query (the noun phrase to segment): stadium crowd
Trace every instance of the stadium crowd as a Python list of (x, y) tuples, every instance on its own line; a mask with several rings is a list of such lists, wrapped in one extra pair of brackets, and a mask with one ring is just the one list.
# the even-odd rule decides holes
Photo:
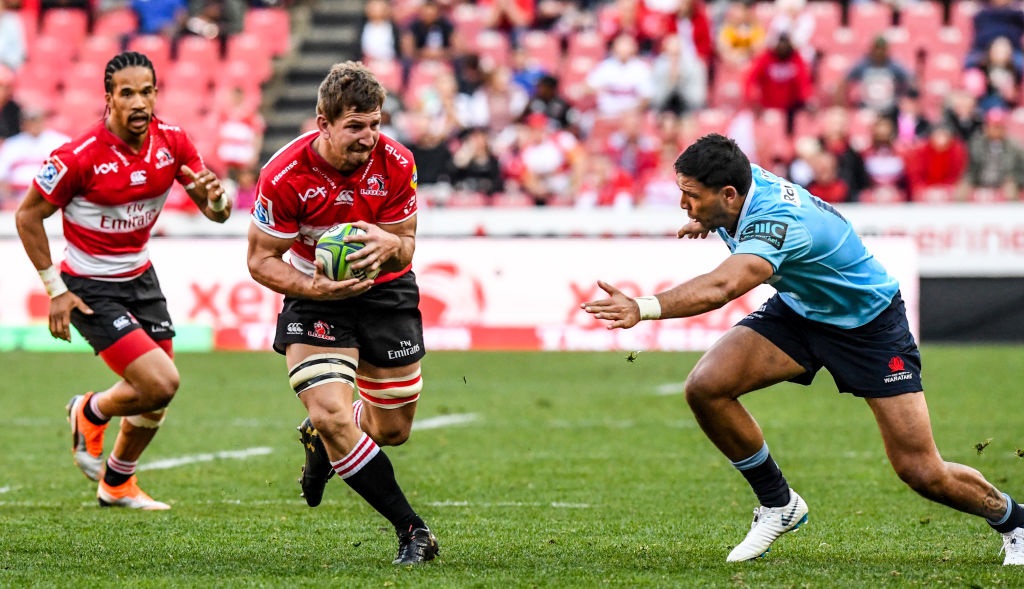
[[(676, 206), (678, 197), (671, 165), (682, 149), (707, 132), (721, 132), (735, 138), (754, 161), (803, 185), (830, 202), (930, 202), (1019, 200), (1024, 180), (1024, 111), (1020, 103), (1024, 65), (1024, 8), (1015, 0), (912, 1), (689, 0), (368, 0), (359, 30), (359, 52), (361, 57), (389, 89), (383, 131), (410, 146), (417, 160), (421, 196), (426, 206), (552, 206), (597, 207)], [(0, 102), (27, 101), (50, 112), (49, 128), (72, 135), (98, 105), (93, 92), (81, 90), (113, 42), (150, 54), (162, 79), (158, 114), (189, 127), (219, 128), (219, 133), (193, 138), (214, 169), (240, 184), (239, 204), (250, 200), (264, 122), (259, 114), (260, 84), (269, 79), (269, 59), (289, 49), (261, 41), (249, 16), (283, 10), (256, 0), (93, 1), (0, 0), (7, 3), (0, 29), (16, 14), (30, 32), (20, 52), (5, 34), (0, 39)], [(82, 47), (75, 55), (49, 48), (57, 25), (66, 37), (70, 13), (88, 14), (80, 26)], [(16, 110), (0, 106), (0, 135), (9, 136), (19, 128)], [(146, 14), (135, 9), (173, 6), (177, 11)], [(206, 99), (196, 100), (196, 78)], [(9, 209), (11, 196), (0, 200)]]

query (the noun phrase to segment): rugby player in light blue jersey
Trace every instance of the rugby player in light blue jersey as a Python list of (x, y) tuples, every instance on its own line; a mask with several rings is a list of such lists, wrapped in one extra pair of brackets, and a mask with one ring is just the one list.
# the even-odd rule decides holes
[(748, 536), (727, 556), (728, 561), (747, 561), (764, 555), (776, 538), (806, 522), (808, 506), (789, 485), (770, 454), (759, 425), (738, 400), (743, 394), (785, 381), (808, 385), (822, 366), (831, 373), (840, 391), (864, 398), (876, 417), (889, 461), (901, 479), (923, 497), (984, 519), (1003, 536), (1004, 565), (1024, 565), (1024, 509), (972, 468), (943, 460), (934, 442), (920, 375), (921, 357), (909, 327), (898, 283), (867, 250), (848, 221), (833, 208), (796, 185), (753, 165), (732, 140), (716, 134), (704, 136), (685, 150), (674, 163), (682, 206), (691, 220), (678, 231), (678, 237), (701, 238), (716, 230), (733, 253), (715, 269), (653, 296), (630, 298), (609, 283), (597, 282), (610, 297), (580, 305), (612, 328), (630, 328), (642, 320), (694, 316), (723, 306), (765, 282), (779, 291), (760, 308), (743, 319), (710, 348), (690, 373), (684, 386), (686, 399), (704, 433), (745, 477), (759, 500)]

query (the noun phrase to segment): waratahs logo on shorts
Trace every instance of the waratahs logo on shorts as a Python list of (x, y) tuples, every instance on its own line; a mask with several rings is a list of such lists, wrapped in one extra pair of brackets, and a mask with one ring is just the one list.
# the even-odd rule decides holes
[(165, 147), (160, 147), (156, 152), (156, 160), (155, 169), (161, 169), (175, 163), (175, 160), (170, 151), (170, 150)]
[(330, 334), (331, 328), (330, 324), (320, 320), (318, 320), (313, 325), (312, 329), (307, 332), (309, 336), (327, 341), (334, 341), (337, 339)]
[(887, 384), (905, 380), (909, 380), (913, 378), (913, 373), (907, 370), (906, 369), (904, 360), (898, 356), (893, 356), (888, 363), (888, 367), (891, 373), (884, 377), (883, 381)]
[(67, 168), (58, 156), (53, 156), (44, 163), (38, 172), (35, 178), (35, 183), (41, 190), (47, 194), (51, 194), (61, 179), (67, 173)]
[(366, 181), (367, 186), (361, 189), (362, 194), (373, 196), (388, 196), (387, 187), (385, 178), (380, 174), (372, 174)]
[(762, 221), (755, 221), (743, 228), (739, 237), (739, 243), (753, 239), (762, 241), (769, 244), (777, 250), (780, 250), (784, 242), (788, 228), (788, 224), (783, 222), (767, 220)]

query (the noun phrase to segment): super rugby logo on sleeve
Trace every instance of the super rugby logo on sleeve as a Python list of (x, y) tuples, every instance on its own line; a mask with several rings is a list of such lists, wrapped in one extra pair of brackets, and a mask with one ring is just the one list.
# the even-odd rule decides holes
[(261, 193), (260, 192), (254, 204), (252, 215), (255, 220), (261, 224), (270, 227), (274, 225), (272, 210), (272, 202)]
[(772, 246), (779, 251), (784, 243), (789, 224), (783, 222), (766, 220), (764, 221), (756, 221), (745, 227), (741, 232), (738, 240), (742, 242), (754, 239), (762, 241)]
[(67, 168), (58, 156), (53, 156), (44, 163), (36, 176), (35, 180), (40, 189), (47, 194), (51, 194), (59, 182), (67, 172)]

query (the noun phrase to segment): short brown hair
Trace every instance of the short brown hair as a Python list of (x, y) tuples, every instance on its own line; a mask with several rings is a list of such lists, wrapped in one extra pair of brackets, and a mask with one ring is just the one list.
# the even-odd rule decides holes
[(333, 66), (319, 86), (316, 112), (332, 123), (345, 113), (354, 108), (356, 112), (369, 113), (382, 108), (386, 95), (385, 89), (370, 70), (360, 61), (347, 61)]

